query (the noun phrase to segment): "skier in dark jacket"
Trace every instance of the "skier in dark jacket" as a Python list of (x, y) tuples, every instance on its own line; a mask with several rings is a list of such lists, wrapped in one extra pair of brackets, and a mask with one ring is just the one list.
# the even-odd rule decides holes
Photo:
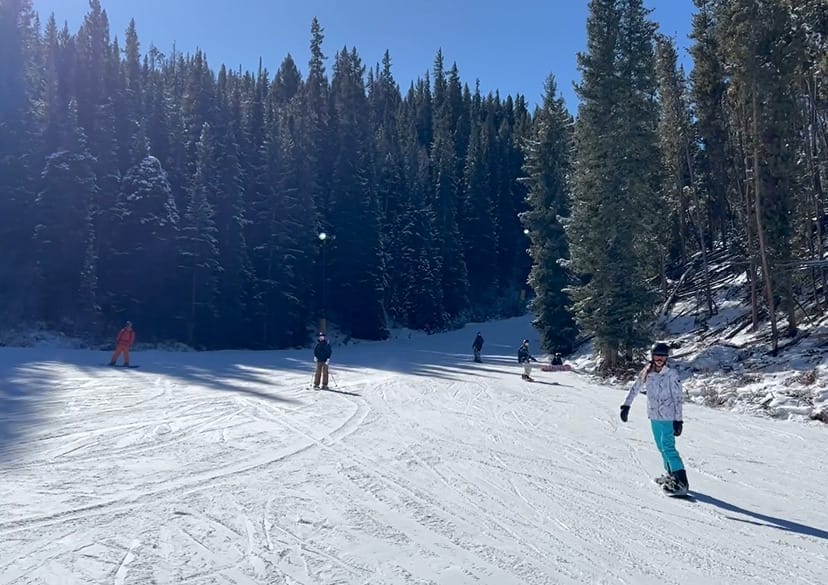
[(523, 364), (524, 369), (524, 373), (521, 375), (522, 379), (529, 381), (534, 381), (531, 377), (531, 372), (532, 366), (530, 362), (538, 362), (529, 352), (529, 340), (524, 339), (519, 349), (517, 355), (519, 364)]
[(474, 361), (480, 363), (482, 362), (481, 357), (481, 353), (484, 342), (484, 340), (480, 332), (478, 332), (474, 340), (472, 345), (474, 356)]
[(328, 389), (328, 383), (329, 371), (328, 367), (329, 361), (332, 354), (332, 348), (328, 343), (324, 332), (319, 332), (318, 341), (314, 349), (314, 357), (316, 364), (314, 379), (314, 389), (320, 389), (320, 377), (321, 379), (322, 389)]
[(559, 366), (563, 365), (563, 362), (561, 354), (562, 353), (556, 352), (553, 357), (551, 361), (551, 365), (555, 366)]

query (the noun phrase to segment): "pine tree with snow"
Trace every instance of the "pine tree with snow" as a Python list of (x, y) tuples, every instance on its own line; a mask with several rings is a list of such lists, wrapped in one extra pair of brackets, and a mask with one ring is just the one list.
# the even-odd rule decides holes
[(136, 323), (140, 322), (147, 338), (173, 337), (181, 331), (175, 319), (178, 315), (176, 308), (178, 295), (170, 293), (170, 283), (181, 285), (174, 277), (177, 258), (176, 248), (179, 229), (179, 215), (168, 180), (159, 160), (147, 151), (142, 160), (126, 172), (115, 210), (115, 220), (112, 226), (113, 242), (112, 249), (104, 251), (110, 288), (109, 311), (111, 315), (121, 315), (128, 312)]
[[(497, 147), (494, 134), (493, 121), (488, 115), (486, 125), (475, 124), (472, 128), (465, 164), (462, 195), (458, 212), (458, 221), (465, 262), (468, 271), (469, 295), (472, 305), (485, 305), (492, 306), (497, 292), (498, 266), (498, 233), (496, 199), (497, 194), (493, 187), (493, 171), (490, 167), (492, 160), (491, 151)], [(472, 109), (474, 117), (481, 116), (481, 112)]]
[(570, 176), (572, 167), (571, 154), (573, 143), (573, 119), (566, 109), (563, 98), (558, 95), (554, 77), (550, 76), (546, 83), (543, 103), (534, 121), (534, 132), (525, 144), (526, 160), (524, 167), (527, 176), (523, 182), (528, 188), (529, 210), (521, 214), (521, 219), (527, 230), (531, 243), (530, 251), (533, 261), (529, 282), (535, 292), (533, 310), (537, 316), (534, 323), (541, 333), (544, 348), (568, 354), (574, 347), (578, 330), (571, 311), (571, 301), (568, 290), (572, 276), (569, 266), (569, 247), (563, 227), (569, 216)]
[(573, 289), (574, 309), (580, 328), (594, 333), (605, 369), (613, 368), (621, 355), (628, 355), (647, 344), (656, 298), (649, 279), (658, 273), (659, 257), (652, 227), (665, 219), (659, 195), (661, 164), (657, 138), (658, 113), (654, 57), (654, 26), (640, 0), (591, 0), (589, 7), (587, 52), (577, 55), (583, 80), (576, 90), (581, 99), (575, 131), (576, 141), (573, 181), (572, 219), (567, 228), (574, 269), (582, 275), (582, 283)]
[[(60, 132), (61, 142), (59, 149), (48, 156), (42, 173), (41, 188), (35, 201), (37, 223), (34, 230), (40, 313), (48, 324), (57, 326), (72, 323), (82, 307), (78, 306), (79, 293), (86, 283), (86, 289), (95, 271), (93, 256), (88, 251), (95, 242), (91, 216), (98, 189), (94, 170), (95, 160), (88, 149), (84, 132), (77, 124), (77, 116), (74, 101), (68, 106)], [(84, 301), (93, 305), (95, 301), (87, 294)]]
[(218, 287), (217, 281), (220, 273), (218, 232), (212, 203), (219, 188), (216, 173), (216, 161), (215, 146), (209, 124), (204, 123), (197, 149), (196, 170), (193, 178), (186, 209), (182, 219), (177, 243), (178, 267), (183, 273), (183, 284), (186, 288), (188, 310), (184, 316), (187, 343), (192, 345), (201, 343), (209, 337), (212, 325), (216, 323)]
[(34, 174), (40, 169), (32, 168), (30, 154), (37, 150), (34, 130), (36, 126), (32, 117), (35, 101), (39, 94), (37, 83), (39, 70), (38, 64), (39, 36), (36, 17), (30, 0), (0, 1), (0, 249), (0, 296), (5, 300), (0, 311), (0, 317), (7, 314), (18, 320), (30, 310), (27, 289), (30, 284), (31, 248), (20, 244), (30, 239), (34, 222), (31, 211), (36, 189)]
[(433, 176), (431, 203), (437, 223), (436, 234), (442, 269), (443, 305), (450, 318), (456, 318), (468, 307), (469, 299), (468, 270), (462, 248), (463, 244), (458, 218), (461, 202), (462, 176), (458, 170), (463, 168), (457, 160), (459, 155), (455, 138), (455, 122), (451, 116), (451, 109), (446, 102), (445, 89), (445, 80), (442, 68), (442, 55), (439, 53), (435, 63), (433, 100), (430, 105), (433, 109), (433, 141), (430, 152), (430, 162)]
[(331, 88), (335, 127), (336, 143), (331, 185), (328, 221), (336, 238), (329, 244), (331, 265), (327, 273), (337, 293), (329, 297), (332, 313), (352, 336), (367, 339), (384, 339), (388, 334), (385, 322), (382, 274), (384, 270), (380, 228), (380, 213), (374, 183), (372, 153), (369, 130), (369, 111), (364, 82), (364, 67), (356, 51), (343, 49), (337, 53)]

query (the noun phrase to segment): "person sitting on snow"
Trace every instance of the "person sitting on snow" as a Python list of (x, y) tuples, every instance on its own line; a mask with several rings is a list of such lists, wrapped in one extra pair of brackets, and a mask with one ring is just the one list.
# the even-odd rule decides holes
[(563, 362), (561, 354), (562, 353), (556, 352), (553, 357), (551, 361), (551, 365), (555, 366), (559, 366), (563, 365)]

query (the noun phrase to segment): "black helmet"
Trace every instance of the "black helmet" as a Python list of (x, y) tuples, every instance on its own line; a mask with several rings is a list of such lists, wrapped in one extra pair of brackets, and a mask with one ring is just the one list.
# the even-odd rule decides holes
[(670, 352), (670, 348), (666, 343), (662, 342), (656, 342), (651, 349), (651, 356), (659, 356), (668, 357)]

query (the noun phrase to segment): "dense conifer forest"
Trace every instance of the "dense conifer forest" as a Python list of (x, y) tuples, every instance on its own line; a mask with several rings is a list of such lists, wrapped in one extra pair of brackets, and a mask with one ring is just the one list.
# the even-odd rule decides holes
[[(35, 12), (30, 0), (0, 1), (0, 327), (27, 322), (91, 340), (108, 339), (123, 320), (132, 319), (143, 341), (179, 341), (197, 348), (276, 348), (303, 345), (322, 318), (356, 339), (384, 339), (392, 326), (435, 331), (532, 309), (548, 350), (569, 351), (584, 337), (592, 337), (608, 368), (649, 344), (655, 315), (687, 267), (706, 275), (709, 254), (724, 252), (746, 278), (755, 325), (770, 322), (774, 348), (781, 336), (795, 334), (801, 318), (828, 313), (826, 182), (828, 178), (828, 7), (823, 0), (695, 0), (690, 73), (679, 67), (674, 40), (660, 35), (641, 0), (590, 0), (587, 50), (576, 56), (581, 75), (577, 113), (568, 111), (551, 74), (537, 108), (523, 96), (484, 95), (438, 52), (420, 79), (397, 83), (390, 52), (379, 64), (364, 63), (355, 47), (326, 48), (322, 23), (310, 22), (310, 61), (302, 65), (286, 54), (276, 72), (229, 70), (197, 49), (167, 52), (142, 45), (135, 24), (115, 34), (99, 0), (90, 0), (88, 13), (77, 32)], [(700, 302), (714, 314), (710, 278), (700, 278)]]

